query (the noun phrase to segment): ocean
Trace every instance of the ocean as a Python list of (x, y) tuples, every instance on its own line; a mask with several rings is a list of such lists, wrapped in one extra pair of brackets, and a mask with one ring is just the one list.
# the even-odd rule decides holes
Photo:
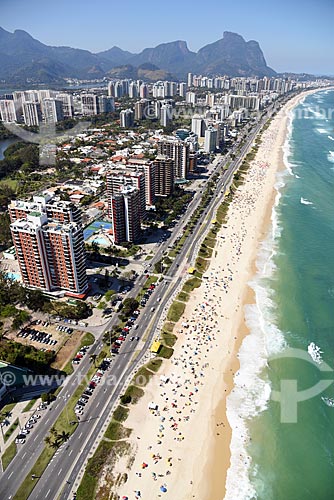
[(239, 354), (240, 368), (235, 387), (227, 401), (227, 414), (232, 428), (231, 467), (227, 482), (226, 500), (329, 500), (334, 498), (334, 259), (334, 90), (324, 90), (305, 98), (292, 112), (284, 151), (286, 170), (278, 174), (276, 202), (272, 213), (271, 226), (268, 236), (262, 244), (257, 260), (258, 271), (251, 284), (256, 296), (256, 305), (246, 306), (246, 321), (251, 333), (244, 339)]

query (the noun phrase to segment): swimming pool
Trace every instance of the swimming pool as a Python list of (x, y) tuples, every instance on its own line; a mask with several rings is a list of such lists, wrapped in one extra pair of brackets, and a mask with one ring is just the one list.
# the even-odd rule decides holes
[(17, 272), (15, 272), (7, 271), (5, 276), (12, 281), (20, 281), (21, 279), (21, 274)]
[(102, 236), (100, 236), (95, 238), (90, 242), (103, 246), (109, 246), (111, 243), (109, 239)]

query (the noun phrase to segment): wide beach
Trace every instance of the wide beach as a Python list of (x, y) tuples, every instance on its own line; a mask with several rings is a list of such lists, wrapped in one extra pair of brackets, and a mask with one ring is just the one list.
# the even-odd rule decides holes
[[(231, 430), (226, 414), (226, 396), (233, 390), (234, 377), (238, 375), (238, 351), (247, 331), (244, 321), (244, 306), (255, 301), (248, 283), (256, 271), (255, 261), (260, 242), (266, 237), (269, 228), (272, 208), (276, 194), (275, 185), (277, 172), (284, 167), (282, 147), (285, 140), (290, 111), (304, 97), (305, 93), (291, 100), (275, 117), (267, 130), (263, 133), (261, 145), (247, 173), (244, 184), (237, 191), (229, 208), (227, 224), (220, 231), (210, 265), (201, 286), (193, 292), (184, 314), (175, 329), (178, 337), (173, 358), (163, 363), (163, 368), (146, 386), (144, 396), (131, 411), (125, 425), (133, 430), (130, 440), (132, 459), (123, 458), (115, 467), (116, 471), (127, 472), (128, 480), (114, 491), (122, 497), (149, 499), (163, 498), (184, 500), (195, 498), (199, 500), (224, 500), (227, 473), (231, 458)], [(240, 457), (246, 464), (249, 459), (246, 455)], [(148, 409), (152, 401), (157, 409)], [(246, 435), (240, 438), (248, 440)]]

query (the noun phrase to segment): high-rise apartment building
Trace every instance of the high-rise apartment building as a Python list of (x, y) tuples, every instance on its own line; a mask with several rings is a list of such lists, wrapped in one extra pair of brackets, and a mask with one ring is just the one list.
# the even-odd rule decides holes
[(149, 87), (145, 84), (143, 82), (140, 86), (139, 90), (139, 94), (140, 98), (144, 99), (148, 98), (149, 93), (148, 88)]
[(194, 115), (192, 119), (192, 124), (191, 131), (196, 134), (199, 138), (204, 137), (205, 133), (206, 125), (202, 115)]
[(51, 292), (62, 290), (71, 295), (82, 296), (87, 292), (88, 286), (86, 271), (86, 261), (82, 225), (74, 222), (62, 223), (48, 219), (47, 214), (37, 211), (27, 213), (25, 218), (21, 218), (12, 222), (10, 227), (23, 282), (26, 286), (40, 289), (44, 291)]
[(39, 212), (46, 215), (48, 219), (68, 224), (69, 223), (74, 222), (80, 225), (81, 223), (81, 211), (76, 205), (69, 201), (59, 201), (55, 200), (48, 194), (43, 194), (41, 195), (35, 195), (32, 201), (13, 200), (8, 207), (9, 214), (11, 222), (21, 219), (26, 219), (29, 213), (34, 212)]
[(73, 97), (71, 94), (63, 93), (58, 93), (56, 97), (57, 100), (62, 102), (63, 112), (63, 116), (66, 118), (72, 118), (74, 115), (74, 108)]
[(103, 95), (98, 97), (98, 109), (99, 113), (110, 113), (114, 111), (115, 109), (114, 98), (110, 96), (107, 96)]
[(165, 155), (159, 154), (154, 161), (155, 173), (155, 196), (169, 196), (173, 192), (174, 186), (174, 160)]
[(0, 100), (0, 116), (2, 121), (7, 123), (16, 122), (17, 120), (17, 110), (15, 106), (14, 100), (2, 99), (4, 100)]
[(189, 171), (189, 153), (190, 148), (189, 144), (177, 139), (171, 137), (158, 143), (158, 155), (164, 155), (174, 160), (174, 175), (175, 179), (186, 179)]
[(187, 84), (183, 82), (179, 84), (179, 96), (186, 98), (184, 97), (186, 97), (187, 89)]
[(154, 205), (155, 201), (155, 166), (152, 162), (145, 159), (129, 158), (127, 166), (130, 169), (134, 169), (138, 172), (143, 172), (145, 179), (145, 195), (146, 207), (150, 207)]
[(42, 117), (41, 104), (37, 102), (27, 101), (23, 103), (23, 111), (24, 123), (28, 126), (39, 126), (42, 120)]
[(139, 191), (140, 203), (140, 218), (142, 221), (145, 217), (146, 202), (145, 183), (145, 176), (143, 172), (135, 171), (130, 171), (125, 169), (123, 170), (111, 170), (107, 175), (106, 181), (108, 198), (110, 198), (124, 191), (125, 188), (129, 187), (133, 187)]
[(47, 98), (43, 100), (43, 109), (44, 121), (47, 123), (58, 123), (58, 122), (63, 120), (64, 118), (63, 108), (63, 104), (61, 100), (56, 99), (52, 98)]
[(125, 109), (127, 110), (122, 110), (120, 113), (120, 126), (123, 128), (129, 128), (133, 126), (134, 122), (134, 113), (132, 109)]
[(161, 126), (166, 127), (167, 127), (172, 120), (173, 118), (173, 108), (171, 104), (164, 104), (161, 106), (160, 115), (160, 122)]
[(98, 96), (94, 94), (82, 94), (81, 98), (82, 106), (82, 115), (86, 116), (90, 116), (97, 115), (99, 112), (99, 105)]
[(108, 201), (108, 212), (113, 224), (113, 235), (114, 243), (117, 244), (124, 242), (128, 242), (135, 243), (140, 236), (141, 230), (141, 200), (139, 191), (135, 188), (131, 186), (123, 186), (119, 193), (111, 196)]
[(205, 135), (204, 148), (205, 152), (210, 153), (214, 152), (216, 150), (218, 137), (218, 132), (216, 128), (209, 126), (205, 133)]
[(135, 117), (134, 115), (135, 120), (139, 120), (148, 119), (150, 118), (150, 113), (148, 113), (150, 102), (148, 99), (140, 99), (142, 100), (136, 102), (135, 105)]

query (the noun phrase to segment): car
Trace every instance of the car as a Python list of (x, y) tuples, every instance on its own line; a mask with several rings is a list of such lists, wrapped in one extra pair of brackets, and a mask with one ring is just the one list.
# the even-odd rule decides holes
[(16, 438), (15, 441), (16, 444), (23, 444), (25, 443), (25, 439), (23, 438)]
[(25, 429), (32, 429), (33, 427), (31, 424), (27, 423), (25, 425)]
[(41, 418), (41, 415), (37, 414), (33, 414), (32, 418), (37, 419)]
[(131, 342), (135, 340), (135, 337), (133, 336), (131, 337), (130, 338), (129, 340), (131, 341)]
[(21, 434), (22, 434), (26, 435), (30, 433), (31, 432), (27, 429), (21, 429)]
[(81, 397), (81, 399), (83, 399), (87, 401), (89, 400), (89, 396), (85, 394), (82, 394)]
[(137, 335), (135, 338), (136, 341), (139, 341), (140, 339), (139, 335), (138, 337)]
[(133, 328), (134, 328), (135, 331), (138, 327), (138, 324), (135, 324)]

